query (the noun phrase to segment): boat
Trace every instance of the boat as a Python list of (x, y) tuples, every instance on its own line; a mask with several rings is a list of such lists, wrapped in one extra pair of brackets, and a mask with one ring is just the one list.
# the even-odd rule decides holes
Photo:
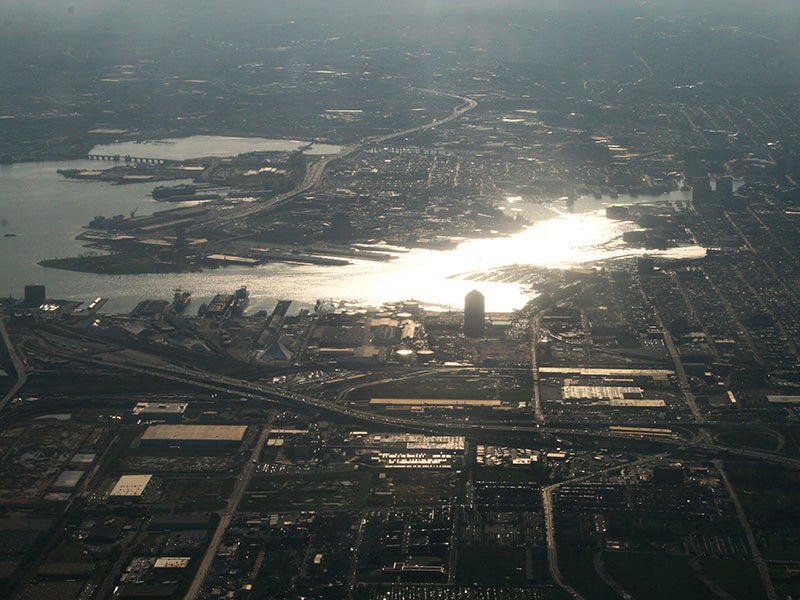
[(181, 288), (176, 288), (173, 298), (172, 307), (174, 312), (181, 313), (187, 308), (191, 301), (191, 292), (181, 290)]
[(234, 293), (233, 304), (231, 308), (231, 312), (233, 316), (241, 316), (249, 303), (249, 294), (246, 286), (242, 286)]
[(196, 186), (188, 184), (180, 184), (173, 186), (157, 186), (153, 189), (152, 194), (153, 199), (158, 200), (170, 199), (176, 196), (190, 196), (196, 194), (197, 188)]

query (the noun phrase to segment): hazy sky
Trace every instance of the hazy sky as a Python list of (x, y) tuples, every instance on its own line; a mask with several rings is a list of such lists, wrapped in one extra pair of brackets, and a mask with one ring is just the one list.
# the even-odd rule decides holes
[(800, 0), (650, 0), (403, 0), (299, 0), (291, 2), (284, 0), (107, 0), (0, 0), (0, 23), (6, 24), (6, 32), (12, 32), (32, 26), (92, 27), (104, 22), (112, 22), (129, 28), (166, 27), (191, 23), (196, 26), (267, 19), (346, 19), (378, 14), (391, 17), (411, 17), (446, 18), (451, 15), (488, 14), (498, 17), (504, 14), (535, 13), (539, 11), (573, 12), (577, 11), (588, 14), (622, 10), (648, 14), (685, 15), (735, 20), (740, 25), (749, 22), (759, 26), (772, 20), (774, 28), (784, 24), (786, 29), (795, 28), (800, 19)]
[(34, 62), (59, 35), (80, 36), (82, 46), (96, 39), (98, 49), (109, 47), (120, 51), (130, 47), (154, 45), (153, 40), (172, 42), (187, 34), (229, 39), (242, 27), (295, 23), (301, 26), (311, 25), (335, 35), (362, 33), (376, 39), (393, 37), (404, 26), (415, 32), (433, 31), (441, 24), (450, 36), (459, 36), (458, 29), (481, 28), (524, 22), (535, 27), (537, 16), (570, 14), (585, 24), (624, 25), (637, 17), (652, 18), (664, 16), (681, 18), (710, 27), (737, 27), (780, 41), (788, 63), (800, 63), (800, 45), (796, 31), (800, 18), (800, 0), (575, 0), (367, 0), (179, 0), (0, 0), (0, 54), (0, 64)]

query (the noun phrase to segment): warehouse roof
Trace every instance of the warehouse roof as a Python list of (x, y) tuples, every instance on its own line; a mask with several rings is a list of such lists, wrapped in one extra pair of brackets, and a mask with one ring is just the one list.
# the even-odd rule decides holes
[(149, 426), (142, 437), (142, 441), (191, 441), (196, 442), (200, 441), (217, 442), (223, 441), (230, 442), (242, 441), (248, 426), (242, 425), (178, 425), (158, 424)]
[(141, 475), (125, 475), (121, 476), (111, 491), (109, 496), (116, 497), (138, 497), (143, 495), (145, 490), (152, 479), (152, 474), (143, 474)]

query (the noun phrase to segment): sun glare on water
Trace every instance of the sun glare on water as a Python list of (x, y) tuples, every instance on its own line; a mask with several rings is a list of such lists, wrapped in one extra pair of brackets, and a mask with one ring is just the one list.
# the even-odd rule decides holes
[(416, 250), (400, 255), (392, 262), (380, 264), (363, 264), (346, 267), (332, 277), (330, 271), (320, 273), (320, 277), (331, 279), (324, 284), (331, 292), (354, 302), (379, 303), (388, 300), (414, 298), (428, 304), (446, 307), (460, 307), (467, 292), (478, 288), (486, 297), (487, 311), (507, 311), (521, 307), (536, 294), (530, 287), (504, 277), (492, 277), (492, 271), (515, 265), (529, 265), (560, 268), (631, 253), (621, 245), (621, 225), (596, 213), (577, 215), (564, 214), (535, 224), (515, 235), (462, 241), (455, 249), (446, 251)]

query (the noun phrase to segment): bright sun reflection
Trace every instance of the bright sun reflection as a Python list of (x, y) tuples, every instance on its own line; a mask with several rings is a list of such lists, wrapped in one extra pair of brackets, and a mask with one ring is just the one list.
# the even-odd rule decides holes
[[(249, 314), (261, 310), (272, 310), (277, 299), (289, 299), (312, 307), (316, 299), (323, 298), (364, 306), (379, 306), (386, 302), (416, 298), (426, 307), (463, 308), (463, 297), (474, 288), (484, 293), (488, 312), (503, 312), (520, 308), (537, 294), (527, 281), (527, 266), (559, 268), (595, 263), (599, 261), (643, 254), (643, 250), (629, 248), (621, 239), (623, 232), (634, 227), (633, 223), (608, 220), (601, 208), (578, 214), (555, 213), (548, 208), (548, 216), (521, 232), (510, 236), (462, 241), (455, 249), (446, 251), (414, 250), (398, 253), (394, 260), (386, 262), (363, 261), (342, 267), (274, 263), (255, 268), (229, 268), (193, 274), (162, 276), (160, 286), (170, 290), (176, 285), (191, 290), (198, 304), (219, 292), (246, 285), (250, 293)], [(134, 277), (124, 279), (130, 286), (129, 294), (132, 299), (140, 298), (142, 287), (154, 278)], [(669, 250), (662, 254), (683, 258), (702, 256), (705, 251), (697, 246)], [(120, 296), (125, 285), (115, 280), (113, 295)], [(515, 277), (515, 265), (520, 266), (520, 277)], [(99, 295), (108, 295), (99, 289)]]
[[(516, 265), (561, 268), (607, 259), (640, 254), (644, 251), (629, 248), (621, 240), (622, 232), (633, 225), (606, 219), (602, 210), (581, 214), (561, 214), (535, 224), (518, 234), (498, 238), (466, 240), (455, 249), (447, 251), (414, 250), (400, 255), (388, 263), (363, 262), (339, 269), (329, 269), (317, 267), (270, 268), (268, 294), (275, 294), (274, 289), (281, 289), (285, 297), (312, 300), (323, 290), (326, 297), (358, 304), (379, 305), (383, 302), (414, 298), (428, 305), (447, 307), (462, 307), (465, 294), (475, 288), (485, 294), (487, 311), (508, 311), (521, 307), (536, 294), (529, 286), (491, 276), (495, 269)], [(704, 252), (701, 248), (679, 249), (683, 256), (696, 256)], [(263, 284), (263, 279), (252, 286), (257, 291)], [(513, 276), (502, 278), (512, 280)]]
[(486, 295), (487, 311), (505, 311), (519, 308), (533, 296), (530, 290), (517, 283), (494, 281), (474, 281), (467, 279), (470, 275), (480, 274), (511, 265), (534, 265), (554, 267), (563, 267), (608, 257), (609, 249), (601, 247), (618, 237), (619, 224), (598, 215), (563, 215), (535, 224), (521, 233), (506, 237), (463, 241), (455, 250), (441, 252), (431, 251), (413, 252), (399, 259), (380, 287), (389, 292), (388, 297), (399, 298), (411, 296), (441, 305), (460, 306), (466, 293), (475, 287)]

